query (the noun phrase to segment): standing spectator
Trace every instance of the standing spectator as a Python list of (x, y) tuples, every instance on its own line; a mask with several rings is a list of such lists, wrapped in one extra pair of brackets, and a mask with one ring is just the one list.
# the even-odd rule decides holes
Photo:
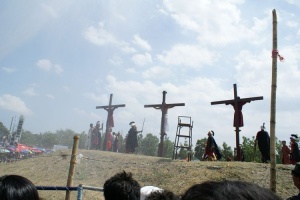
[(282, 164), (290, 164), (290, 150), (288, 146), (286, 145), (286, 141), (282, 141)]
[(17, 175), (3, 175), (5, 176), (0, 177), (0, 199), (3, 200), (40, 200), (40, 198), (37, 190), (36, 187), (31, 181), (24, 177)]
[(86, 145), (85, 143), (86, 149), (89, 149), (87, 150), (91, 149), (91, 145), (92, 133), (93, 129), (93, 125), (91, 122), (90, 126), (87, 136), (86, 141)]
[(114, 135), (113, 150), (115, 152), (119, 152), (119, 142), (120, 132), (116, 133), (118, 134), (113, 133), (116, 135)]
[(299, 147), (297, 141), (298, 138), (297, 135), (292, 134), (290, 138), (291, 146), (291, 152), (290, 163), (294, 165), (298, 162), (300, 162), (300, 156)]
[(220, 160), (222, 156), (222, 155), (219, 150), (216, 142), (215, 141), (214, 137), (213, 139), (214, 133), (213, 131), (209, 131), (207, 135), (208, 135), (208, 137), (205, 148), (205, 152), (204, 156), (205, 154), (208, 158), (208, 161), (213, 161)]
[(100, 125), (100, 121), (97, 121), (96, 125), (93, 129), (92, 134), (92, 149), (100, 149), (101, 147), (101, 138)]
[(133, 178), (131, 173), (127, 173), (125, 171), (116, 174), (110, 178), (105, 182), (103, 187), (105, 200), (139, 200), (140, 198), (140, 190), (141, 188), (138, 182)]
[(129, 124), (131, 127), (128, 133), (128, 135), (126, 141), (126, 149), (127, 153), (134, 153), (136, 148), (137, 146), (138, 148), (137, 134), (143, 131), (137, 131), (137, 128), (134, 121), (131, 122)]
[[(299, 189), (297, 190), (300, 190), (300, 164), (296, 164), (294, 168), (291, 172), (292, 176), (292, 178), (294, 185), (295, 186)], [(286, 200), (300, 200), (300, 192), (298, 195), (294, 196), (291, 197)]]
[(256, 140), (257, 140), (259, 149), (261, 153), (261, 159), (263, 163), (268, 163), (270, 160), (270, 139), (269, 135), (267, 131), (265, 131), (265, 128), (264, 123), (262, 127), (261, 125), (261, 129), (258, 133), (257, 131)]

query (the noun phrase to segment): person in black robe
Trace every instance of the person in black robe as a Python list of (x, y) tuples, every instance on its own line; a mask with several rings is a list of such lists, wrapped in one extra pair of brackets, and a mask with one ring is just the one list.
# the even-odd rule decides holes
[(127, 138), (126, 141), (126, 149), (127, 153), (134, 153), (136, 148), (138, 147), (137, 134), (143, 131), (137, 131), (137, 128), (134, 121), (131, 122), (129, 124), (131, 127), (129, 131), (128, 132)]
[[(213, 131), (209, 131), (208, 134), (208, 138), (206, 144), (205, 150), (205, 154), (209, 156), (209, 157), (215, 155), (217, 160), (220, 160), (222, 158), (222, 154), (219, 149), (217, 144), (213, 136), (214, 136), (214, 132)], [(214, 159), (210, 159), (208, 160), (212, 160)]]
[(292, 134), (290, 138), (291, 144), (291, 152), (290, 163), (294, 165), (298, 162), (300, 162), (300, 155), (299, 146), (297, 140), (298, 142), (298, 136), (294, 134)]
[(257, 133), (256, 138), (260, 152), (261, 152), (261, 158), (263, 163), (268, 163), (266, 162), (270, 161), (270, 137), (267, 131), (265, 131), (264, 123), (262, 127), (261, 125), (261, 130), (258, 132)]

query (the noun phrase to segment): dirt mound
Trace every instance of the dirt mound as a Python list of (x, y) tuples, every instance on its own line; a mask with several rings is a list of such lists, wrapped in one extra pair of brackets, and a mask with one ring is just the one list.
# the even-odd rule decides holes
[[(149, 185), (153, 185), (162, 188), (168, 189), (178, 194), (182, 193), (189, 187), (194, 184), (209, 180), (241, 180), (255, 183), (265, 188), (269, 188), (270, 176), (270, 164), (242, 162), (204, 162), (196, 161), (188, 162), (180, 160), (173, 160), (164, 158), (109, 152), (89, 150), (80, 150), (79, 153), (83, 155), (80, 161), (76, 164), (73, 179), (73, 186), (77, 186), (80, 184), (97, 187), (102, 187), (106, 179), (123, 170), (127, 172), (132, 172), (134, 177), (142, 186)], [(11, 163), (0, 163), (0, 175), (9, 174), (18, 174), (26, 177), (33, 181), (36, 186), (66, 186), (69, 170), (71, 151), (64, 151), (63, 154), (68, 155), (63, 157), (61, 152), (56, 152), (52, 154)], [(277, 165), (277, 193), (284, 199), (290, 196), (299, 193), (293, 184), (290, 171), (294, 166)], [(65, 191), (40, 191), (41, 196), (48, 200), (52, 200), (64, 199)], [(102, 193), (97, 191), (83, 190), (83, 199), (104, 199)], [(76, 199), (77, 192), (71, 192), (71, 199)]]

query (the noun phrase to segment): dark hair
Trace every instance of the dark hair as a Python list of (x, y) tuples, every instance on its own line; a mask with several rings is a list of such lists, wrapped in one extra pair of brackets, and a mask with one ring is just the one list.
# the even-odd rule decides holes
[(117, 200), (115, 199), (122, 200), (139, 200), (140, 198), (140, 190), (141, 188), (139, 184), (136, 180), (132, 178), (132, 174), (131, 173), (127, 173), (124, 171), (116, 174), (107, 180), (106, 181), (103, 186), (104, 190), (104, 196), (106, 200)]
[(3, 200), (40, 200), (40, 198), (37, 190), (35, 186), (31, 181), (24, 177), (17, 175), (6, 175), (1, 177), (0, 178), (0, 199)]
[(175, 195), (172, 191), (167, 190), (164, 190), (160, 191), (155, 191), (148, 195), (145, 199), (146, 200), (180, 200), (179, 196)]
[(220, 182), (214, 181), (210, 181), (204, 182), (200, 184), (196, 184), (189, 188), (182, 196), (181, 200), (199, 200), (197, 199), (206, 200), (220, 200), (218, 199), (227, 200), (237, 199), (242, 200), (280, 200), (282, 199), (270, 190), (259, 186), (255, 184), (241, 181), (232, 181), (226, 180)]

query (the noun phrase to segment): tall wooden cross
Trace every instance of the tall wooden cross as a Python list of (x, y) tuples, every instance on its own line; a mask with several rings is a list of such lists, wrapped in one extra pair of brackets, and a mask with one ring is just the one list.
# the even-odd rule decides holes
[(110, 94), (110, 96), (109, 105), (107, 106), (96, 106), (96, 109), (103, 109), (107, 111), (108, 112), (106, 126), (106, 130), (105, 134), (106, 133), (104, 137), (103, 150), (106, 150), (107, 135), (111, 128), (114, 127), (113, 114), (114, 110), (118, 108), (119, 107), (125, 107), (125, 104), (113, 105), (112, 104), (112, 100), (113, 94)]
[(252, 101), (259, 100), (263, 100), (263, 96), (246, 98), (241, 99), (237, 94), (237, 89), (236, 84), (233, 84), (234, 90), (234, 99), (230, 100), (226, 100), (220, 101), (211, 102), (211, 105), (222, 104), (231, 105), (233, 106), (235, 111), (234, 116), (234, 122), (233, 126), (237, 129), (235, 130), (236, 134), (236, 142), (237, 156), (237, 160), (240, 161), (241, 161), (240, 147), (239, 138), (239, 132), (240, 132), (239, 128), (242, 127), (243, 127), (243, 121), (242, 108), (244, 104), (249, 103)]
[(146, 108), (152, 107), (156, 109), (160, 109), (162, 112), (161, 122), (160, 135), (160, 142), (158, 150), (158, 157), (162, 157), (163, 155), (163, 145), (164, 137), (166, 134), (165, 126), (166, 120), (166, 116), (169, 108), (172, 108), (176, 106), (185, 106), (185, 103), (184, 103), (166, 104), (165, 99), (166, 101), (166, 91), (163, 91), (163, 99), (162, 104), (144, 105), (145, 109)]

